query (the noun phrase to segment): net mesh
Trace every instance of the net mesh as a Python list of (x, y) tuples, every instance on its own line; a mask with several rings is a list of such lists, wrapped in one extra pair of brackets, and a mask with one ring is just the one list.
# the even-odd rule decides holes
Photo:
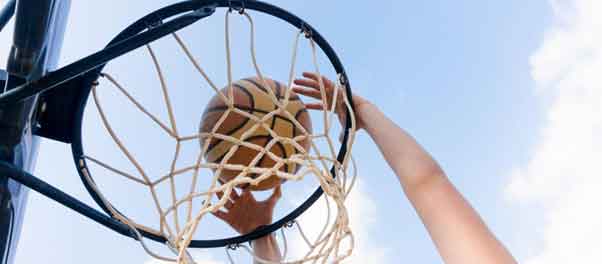
[[(80, 163), (83, 174), (90, 185), (98, 193), (101, 200), (114, 218), (130, 226), (143, 247), (151, 256), (163, 260), (191, 264), (195, 262), (187, 251), (203, 217), (224, 207), (235, 187), (244, 184), (257, 184), (274, 175), (282, 179), (297, 181), (309, 175), (316, 177), (326, 197), (327, 211), (324, 227), (310, 240), (297, 220), (288, 223), (283, 227), (297, 230), (309, 249), (301, 258), (287, 260), (288, 247), (284, 229), (280, 230), (283, 246), (282, 261), (276, 262), (262, 259), (254, 255), (252, 249), (245, 245), (231, 245), (226, 248), (228, 259), (234, 263), (229, 251), (243, 247), (258, 263), (314, 263), (339, 262), (351, 254), (353, 247), (353, 235), (349, 225), (349, 219), (345, 201), (354, 184), (356, 169), (350, 153), (354, 138), (355, 120), (351, 114), (352, 124), (346, 144), (347, 154), (339, 163), (334, 141), (330, 137), (331, 123), (336, 122), (335, 106), (342, 100), (349, 113), (353, 113), (349, 100), (343, 94), (341, 75), (331, 98), (335, 102), (327, 102), (328, 98), (318, 65), (316, 45), (307, 31), (300, 31), (295, 36), (286, 92), (283, 99), (278, 99), (272, 89), (267, 89), (276, 109), (261, 117), (256, 116), (235, 106), (233, 96), (230, 38), (230, 10), (225, 14), (225, 40), (228, 90), (222, 93), (191, 53), (185, 41), (175, 32), (172, 36), (196, 70), (228, 107), (210, 132), (182, 136), (178, 129), (169, 89), (159, 62), (151, 45), (145, 45), (160, 81), (162, 97), (170, 121), (164, 122), (133, 97), (124, 86), (108, 73), (102, 73), (100, 81), (105, 80), (119, 91), (135, 107), (162, 129), (167, 136), (174, 139), (175, 147), (168, 173), (156, 178), (148, 176), (158, 174), (146, 170), (122, 141), (111, 125), (103, 107), (103, 103), (98, 95), (99, 81), (92, 88), (93, 99), (103, 125), (112, 139), (134, 168), (136, 173), (128, 173), (87, 154), (81, 157)], [(91, 162), (148, 189), (152, 198), (152, 203), (159, 216), (159, 229), (144, 226), (125, 216), (114, 208), (92, 179), (84, 161)], [(291, 93), (299, 43), (304, 34), (310, 45), (314, 70), (318, 76), (320, 92), (324, 107), (322, 111), (323, 129), (311, 134), (286, 109)], [(255, 124), (238, 138), (216, 132), (229, 115), (236, 113), (251, 120)], [(277, 114), (287, 116), (302, 133), (293, 138), (279, 136), (264, 122)], [(146, 244), (138, 229), (165, 237), (169, 247), (177, 257), (164, 256), (154, 252)], [(195, 163), (181, 168), (177, 164), (182, 144), (193, 140), (204, 142)], [(229, 142), (233, 145), (219, 163), (206, 162), (203, 158), (213, 138)], [(257, 77), (268, 87), (256, 59), (254, 21), (247, 12), (240, 12), (248, 21), (250, 28), (250, 54)], [(240, 147), (250, 148), (259, 152), (248, 165), (229, 164), (228, 161)], [(184, 197), (177, 197), (175, 178), (191, 171), (190, 190)], [(293, 145), (298, 152), (287, 158), (279, 157), (268, 150), (278, 142)], [(261, 127), (271, 135), (271, 139), (264, 147), (245, 140)], [(202, 169), (210, 169), (214, 171), (210, 185), (203, 191), (197, 191), (199, 174)], [(169, 206), (162, 205), (156, 188), (161, 184), (168, 184), (170, 189)], [(227, 182), (219, 183), (220, 173), (225, 170), (241, 171), (236, 177)], [(268, 168), (259, 166), (258, 161), (265, 155), (275, 161), (274, 166)], [(279, 170), (283, 165), (293, 163), (302, 169), (295, 173)], [(319, 138), (327, 143), (327, 150), (321, 150), (316, 142)], [(193, 200), (202, 200), (201, 209), (193, 210)], [(310, 149), (306, 150), (298, 143), (305, 140), (310, 141)], [(224, 194), (215, 202), (210, 202), (218, 191)], [(183, 217), (177, 208), (185, 208)], [(332, 201), (336, 209), (332, 210)]]

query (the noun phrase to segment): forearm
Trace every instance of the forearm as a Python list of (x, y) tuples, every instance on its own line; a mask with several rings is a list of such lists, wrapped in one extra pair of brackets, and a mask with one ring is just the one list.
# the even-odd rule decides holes
[(408, 197), (420, 217), (436, 246), (445, 263), (450, 264), (484, 263), (493, 264), (517, 263), (512, 256), (490, 231), (477, 213), (443, 174), (427, 185), (421, 186), (420, 192), (408, 193)]
[[(281, 254), (276, 240), (273, 235), (267, 235), (252, 242), (252, 247), (255, 255), (260, 258), (265, 260), (274, 261), (281, 261)], [(259, 263), (256, 260), (255, 263)]]
[(476, 212), (455, 188), (434, 159), (407, 133), (391, 121), (373, 105), (368, 105), (358, 110), (364, 121), (366, 130), (378, 146), (386, 160), (396, 174), (409, 200), (413, 205), (437, 247), (446, 264), (487, 263), (517, 263), (510, 254), (488, 229)]
[(393, 170), (397, 176), (402, 186), (406, 191), (416, 189), (420, 185), (426, 183), (432, 179), (434, 175), (442, 174), (440, 167), (426, 151), (407, 133), (390, 120), (374, 105), (368, 104), (358, 110), (363, 117), (365, 129), (377, 145), (389, 165)]

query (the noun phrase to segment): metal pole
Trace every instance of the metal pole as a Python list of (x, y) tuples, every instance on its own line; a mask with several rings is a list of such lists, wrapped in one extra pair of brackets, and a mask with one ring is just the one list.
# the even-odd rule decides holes
[[(16, 16), (13, 43), (7, 65), (9, 76), (4, 92), (9, 90), (24, 82), (37, 79), (56, 67), (62, 43), (67, 16), (71, 0), (17, 0), (16, 5)], [(0, 159), (11, 163), (27, 172), (32, 172), (34, 167), (39, 139), (31, 134), (31, 129), (36, 123), (32, 119), (37, 103), (37, 95), (18, 104), (0, 108)], [(0, 175), (0, 251), (2, 255), (2, 263), (9, 264), (14, 263), (14, 253), (19, 239), (27, 196), (27, 189), (17, 182), (9, 179), (4, 175)]]
[(8, 1), (7, 1), (2, 9), (0, 9), (0, 31), (3, 29), (10, 20), (14, 14), (16, 5), (16, 1), (14, 0), (10, 0)]

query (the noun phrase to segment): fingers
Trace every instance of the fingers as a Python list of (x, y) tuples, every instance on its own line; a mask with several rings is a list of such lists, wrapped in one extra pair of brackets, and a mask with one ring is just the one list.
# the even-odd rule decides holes
[[(319, 100), (323, 100), (322, 96), (322, 92), (318, 80), (318, 75), (314, 73), (304, 72), (303, 75), (306, 79), (295, 79), (294, 82), (297, 86), (293, 86), (293, 91), (299, 94), (313, 98)], [(332, 97), (334, 96), (335, 88), (333, 83), (325, 77), (322, 77), (323, 82), (328, 104), (332, 101)], [(318, 110), (322, 110), (323, 106), (315, 104), (309, 104), (312, 105), (306, 108)], [(340, 89), (341, 92), (337, 95), (340, 97), (344, 91)]]
[[(319, 91), (311, 90), (304, 89), (299, 87), (294, 87), (293, 90), (298, 93), (304, 95), (320, 100), (320, 96)], [(305, 106), (307, 109), (316, 110), (322, 110), (324, 109), (323, 104), (322, 102), (317, 102), (315, 103), (306, 103)]]
[(305, 104), (305, 106), (307, 109), (316, 110), (323, 110), (323, 104), (321, 103), (309, 103)]
[(239, 197), (238, 193), (237, 193), (236, 189), (233, 188), (231, 192), (230, 197), (233, 200), (237, 200)]
[[(214, 211), (216, 212), (211, 212), (211, 214), (212, 214), (218, 218), (224, 221), (228, 222), (227, 218), (228, 216), (227, 212), (225, 212), (221, 210), (218, 209)], [(223, 192), (215, 192), (216, 196), (221, 200), (223, 196)]]
[[(303, 72), (303, 77), (311, 79), (317, 82), (318, 82), (318, 74), (314, 72)], [(332, 85), (332, 82), (327, 78), (323, 76), (322, 77), (322, 81), (323, 81), (325, 85)]]
[(321, 98), (321, 94), (319, 90), (311, 89), (304, 88), (300, 86), (294, 86), (293, 89), (294, 92), (299, 94), (314, 98), (320, 100)]
[(228, 215), (227, 213), (220, 210), (218, 210), (214, 212), (211, 212), (213, 215), (222, 220), (227, 222), (228, 220)]
[(247, 200), (247, 199), (252, 202), (256, 202), (255, 198), (252, 194), (252, 192), (250, 188), (245, 188), (241, 194), (241, 198), (242, 196), (243, 200)]
[[(303, 75), (306, 78), (299, 78), (294, 80), (295, 84), (315, 89), (320, 89), (320, 84), (319, 79), (317, 74), (308, 72), (304, 72)], [(322, 77), (322, 82), (324, 86), (327, 90), (329, 90), (333, 89), (334, 85), (334, 83), (327, 78), (323, 76)]]
[[(233, 207), (233, 200), (231, 199), (227, 199), (227, 200), (224, 205), (225, 208), (229, 210), (230, 209)], [(219, 193), (216, 193), (219, 199), (221, 200), (223, 195), (223, 193), (221, 192), (217, 192)]]
[[(230, 198), (231, 200), (235, 200), (239, 198), (239, 196), (237, 192), (236, 193), (235, 189), (232, 189), (231, 193), (230, 191)], [(219, 199), (222, 199), (224, 193), (222, 191), (218, 191), (217, 193), (216, 191), (216, 194)]]
[[(320, 84), (317, 80), (309, 79), (297, 79), (293, 80), (294, 84), (309, 88), (315, 89), (316, 90), (320, 90)], [(325, 89), (328, 91), (332, 90), (333, 86), (331, 82), (329, 81), (328, 82), (324, 81), (323, 84)], [(324, 76), (323, 80), (328, 80)]]
[[(312, 79), (315, 82), (319, 84), (318, 82), (319, 80), (318, 74), (311, 72), (303, 72), (302, 76), (303, 75), (306, 78)], [(332, 87), (334, 86), (332, 82), (327, 78), (323, 76), (322, 77), (322, 81), (326, 87)]]
[(279, 185), (275, 187), (273, 192), (269, 198), (268, 198), (267, 202), (273, 205), (277, 204), (276, 203), (281, 197), (282, 196), (281, 185)]
[(302, 75), (303, 76), (307, 78), (309, 78), (313, 80), (314, 80), (318, 81), (316, 80), (318, 79), (317, 74), (316, 74), (312, 72), (303, 72)]
[[(233, 205), (234, 201), (238, 200), (240, 196), (238, 194), (236, 191), (237, 190), (232, 189), (230, 193), (229, 200), (228, 198), (226, 202), (224, 205), (225, 208), (230, 209), (234, 206)], [(216, 196), (217, 196), (219, 200), (221, 200), (224, 194), (222, 191), (218, 191), (220, 192), (216, 192)]]
[(319, 83), (316, 81), (309, 79), (295, 79), (294, 82), (294, 84), (309, 88), (316, 89), (320, 89)]

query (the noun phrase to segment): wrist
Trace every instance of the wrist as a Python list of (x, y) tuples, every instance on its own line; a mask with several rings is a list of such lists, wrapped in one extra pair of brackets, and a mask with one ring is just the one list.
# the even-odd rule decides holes
[(275, 242), (274, 236), (271, 234), (264, 236), (254, 240), (251, 243), (252, 247), (254, 248), (257, 246), (262, 246), (269, 245)]
[(362, 128), (369, 130), (372, 122), (374, 118), (372, 118), (374, 115), (380, 111), (377, 106), (373, 104), (370, 102), (366, 102), (357, 106), (355, 110), (356, 118), (357, 122), (362, 125)]
[(271, 261), (277, 261), (281, 260), (281, 257), (278, 245), (274, 236), (272, 234), (259, 238), (251, 242), (251, 246), (255, 255), (260, 258)]
[(372, 110), (379, 109), (374, 104), (368, 101), (365, 101), (360, 104), (356, 106), (356, 111), (360, 112), (364, 112)]

